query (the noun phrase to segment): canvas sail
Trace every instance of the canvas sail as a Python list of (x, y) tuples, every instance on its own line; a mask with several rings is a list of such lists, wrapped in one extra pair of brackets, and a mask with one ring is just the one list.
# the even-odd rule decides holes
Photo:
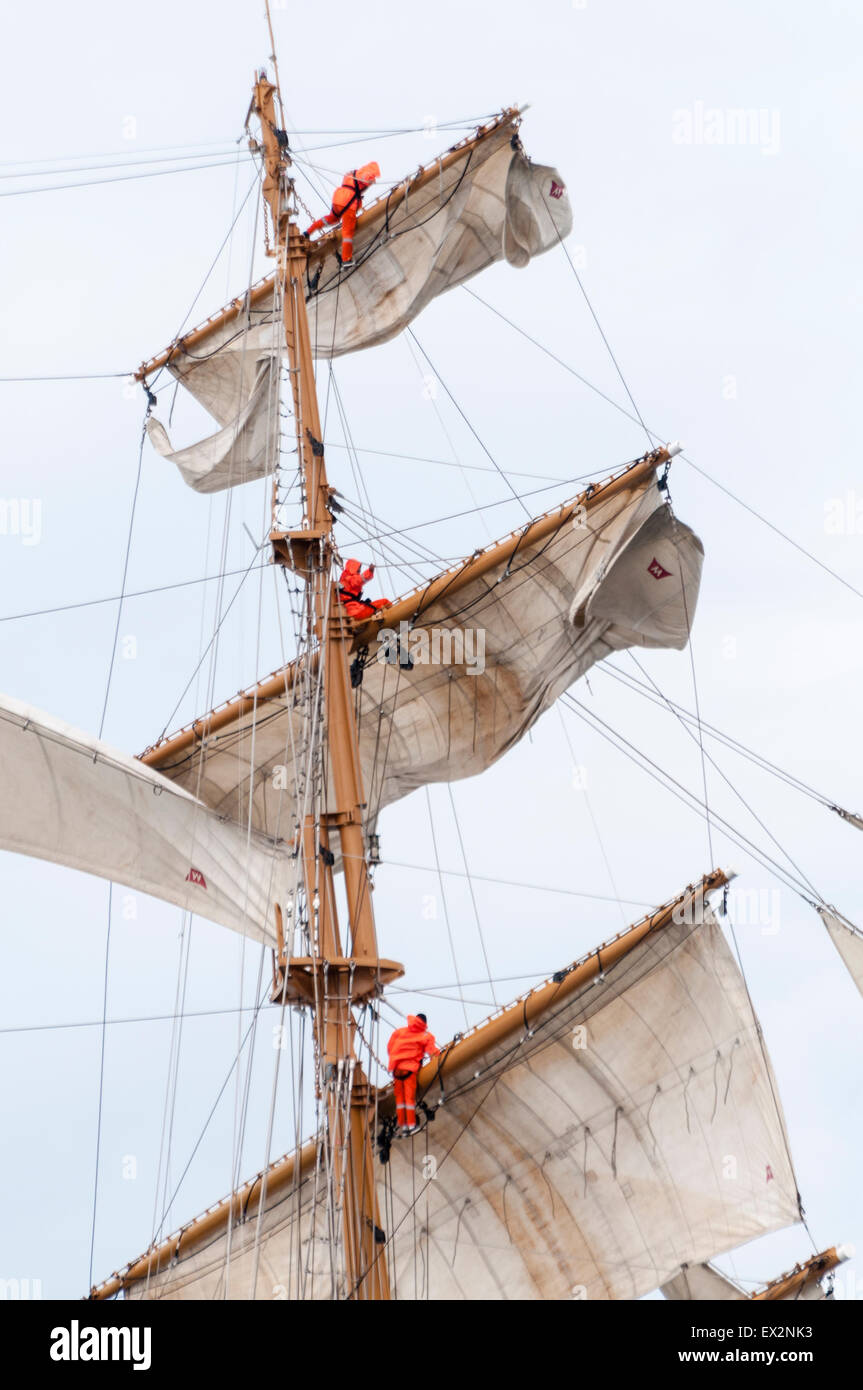
[[(256, 364), (257, 371), (248, 400), (238, 400), (235, 414), (221, 430), (196, 444), (175, 450), (162, 423), (152, 416), (147, 419), (146, 427), (149, 440), (158, 453), (178, 468), (184, 481), (198, 492), (212, 493), (272, 474), (277, 461), (278, 443), (276, 409), (278, 398), (277, 358), (265, 358)], [(231, 407), (226, 399), (219, 404), (221, 413), (230, 417)]]
[(137, 760), (9, 696), (0, 700), (0, 764), (3, 770), (3, 796), (0, 800), (0, 849), (35, 857), (93, 874), (157, 897), (234, 930), (275, 945), (273, 903), (287, 887), (285, 849), (219, 819), (207, 806)]
[(661, 1290), (665, 1298), (671, 1301), (738, 1301), (747, 1299), (747, 1294), (732, 1281), (708, 1264), (699, 1264), (681, 1269), (680, 1273), (673, 1279), (663, 1284)]
[[(380, 1211), (387, 1214), (387, 1257), (394, 1296), (400, 1299), (633, 1299), (673, 1279), (682, 1268), (800, 1219), (797, 1191), (772, 1072), (740, 973), (713, 914), (706, 908), (649, 933), (616, 963), (555, 1006), (546, 984), (543, 1013), (528, 1018), (529, 997), (511, 1006), (506, 1027), (478, 1057), (470, 1050), (471, 1034), (454, 1046), (442, 1073), (447, 1095), (427, 1130), (415, 1140), (396, 1140), (387, 1165), (376, 1165)], [(110, 1287), (126, 1286), (126, 1296), (164, 1298), (324, 1298), (340, 1296), (315, 1148), (273, 1169), (260, 1227), (251, 1185), (234, 1203), (235, 1213), (250, 1213), (232, 1231), (229, 1273), (225, 1229), (191, 1227), (171, 1242), (171, 1257), (145, 1281), (141, 1265)], [(426, 1099), (433, 1106), (440, 1099), (436, 1061), (420, 1075)], [(251, 1287), (255, 1243), (259, 1240), (258, 1281)]]
[(818, 912), (837, 950), (859, 990), (863, 995), (863, 934), (840, 914), (819, 906)]
[[(683, 648), (695, 610), (703, 552), (699, 539), (670, 513), (648, 467), (578, 512), (568, 504), (447, 574), (387, 610), (384, 630), (361, 636), (370, 649), (358, 695), (359, 747), (370, 818), (420, 786), (477, 775), (512, 748), (566, 689), (600, 659), (627, 646)], [(168, 739), (145, 755), (146, 761), (198, 795), (221, 815), (243, 821), (251, 798), (253, 825), (266, 834), (284, 822), (283, 797), (291, 805), (302, 796), (307, 672), (291, 666), (234, 706), (238, 714), (208, 736), (207, 717), (196, 722), (196, 735)], [(413, 668), (400, 664), (399, 622), (411, 630), (405, 646)]]
[(683, 1268), (675, 1278), (662, 1286), (662, 1292), (666, 1299), (676, 1301), (821, 1301), (832, 1295), (832, 1280), (826, 1279), (836, 1267), (854, 1253), (852, 1247), (838, 1246), (825, 1250), (761, 1287), (748, 1293), (710, 1264), (701, 1264)]
[[(573, 221), (565, 186), (556, 169), (530, 162), (514, 139), (517, 127), (510, 114), (478, 138), (453, 151), (367, 208), (359, 218), (354, 244), (355, 268), (344, 273), (337, 258), (338, 236), (333, 234), (313, 246), (307, 274), (307, 305), (314, 355), (328, 359), (388, 341), (404, 329), (432, 300), (502, 259), (519, 268), (569, 235)], [(263, 405), (259, 385), (261, 372), (279, 355), (283, 332), (279, 293), (274, 276), (251, 293), (242, 305), (214, 317), (213, 326), (200, 331), (169, 360), (168, 369), (228, 432), (179, 451), (176, 459), (186, 481), (204, 492), (259, 477), (274, 466), (272, 447), (261, 447)], [(154, 421), (149, 434), (159, 452), (172, 457), (162, 425)]]

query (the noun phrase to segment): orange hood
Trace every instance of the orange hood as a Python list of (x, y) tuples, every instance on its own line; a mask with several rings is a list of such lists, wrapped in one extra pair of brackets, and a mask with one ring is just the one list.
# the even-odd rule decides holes
[(377, 162), (372, 162), (348, 172), (344, 177), (342, 184), (352, 188), (354, 178), (364, 191), (380, 177), (380, 170)]

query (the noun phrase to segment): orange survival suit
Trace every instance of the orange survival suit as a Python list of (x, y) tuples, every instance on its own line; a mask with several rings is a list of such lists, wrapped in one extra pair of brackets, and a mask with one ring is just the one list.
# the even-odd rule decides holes
[(341, 260), (343, 266), (353, 265), (353, 240), (358, 214), (362, 207), (362, 194), (381, 176), (377, 162), (372, 162), (345, 174), (341, 184), (334, 192), (330, 213), (312, 223), (306, 230), (307, 237), (322, 229), (326, 225), (334, 225), (341, 222), (342, 240)]
[(395, 1030), (388, 1041), (388, 1062), (390, 1071), (393, 1076), (398, 1123), (403, 1129), (412, 1130), (416, 1125), (415, 1101), (418, 1071), (425, 1056), (434, 1057), (440, 1052), (434, 1037), (428, 1030), (426, 1015), (421, 1014), (408, 1017), (407, 1025)]
[(377, 610), (391, 606), (391, 601), (385, 598), (368, 600), (362, 598), (362, 590), (366, 582), (374, 576), (374, 566), (370, 565), (365, 571), (361, 571), (360, 561), (349, 558), (339, 579), (339, 596), (349, 616), (354, 619), (372, 617)]

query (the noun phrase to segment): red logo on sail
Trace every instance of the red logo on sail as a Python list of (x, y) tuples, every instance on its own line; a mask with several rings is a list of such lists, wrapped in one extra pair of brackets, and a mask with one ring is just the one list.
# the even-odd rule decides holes
[(552, 179), (549, 195), (550, 196), (557, 199), (561, 198), (565, 190), (564, 185), (560, 184), (556, 181)]
[(768, 1164), (766, 1167), (766, 1183), (774, 1179), (775, 1181), (771, 1166)]
[(202, 887), (206, 890), (207, 886), (206, 880), (202, 872), (192, 866), (186, 876), (186, 881), (196, 884)]
[(654, 557), (647, 568), (649, 573), (656, 579), (661, 579), (669, 576), (671, 572), (662, 566), (655, 557)]

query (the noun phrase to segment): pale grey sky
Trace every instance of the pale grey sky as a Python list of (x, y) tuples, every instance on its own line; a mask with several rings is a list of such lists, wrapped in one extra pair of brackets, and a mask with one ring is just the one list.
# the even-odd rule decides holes
[[(294, 5), (274, 13), (291, 125), (303, 131), (420, 127), (530, 102), (522, 133), (529, 154), (562, 170), (575, 210), (571, 253), (643, 416), (708, 473), (862, 590), (863, 492), (859, 479), (861, 84), (863, 15), (848, 4), (560, 2), (357, 6), (337, 0), (326, 9)], [(40, 180), (9, 177), (24, 160), (53, 167), (83, 155), (138, 159), (148, 150), (188, 143), (201, 163), (240, 134), (254, 70), (269, 53), (262, 5), (49, 4), (20, 10), (3, 62), (0, 162), (3, 226), (4, 376), (124, 372), (167, 343), (184, 317), (253, 177), (246, 163), (56, 192), (20, 193)], [(702, 536), (707, 556), (693, 645), (702, 716), (852, 810), (863, 810), (859, 739), (862, 602), (678, 459), (670, 477), (676, 512)], [(473, 871), (482, 875), (658, 903), (709, 867), (705, 825), (571, 716), (563, 716), (588, 789), (578, 789), (559, 714), (550, 712), (527, 741), (482, 779), (453, 788)], [(714, 832), (714, 860), (738, 867), (744, 889), (769, 894), (770, 922), (738, 927), (745, 969), (777, 1072), (803, 1197), (816, 1245), (863, 1241), (860, 1188), (863, 1005), (812, 910)], [(3, 615), (118, 594), (135, 476), (143, 398), (110, 380), (4, 384), (0, 497), (40, 503), (40, 540), (0, 534)], [(98, 1027), (6, 1033), (0, 1037), (2, 1278), (40, 1278), (45, 1296), (77, 1296), (87, 1289), (100, 1043)], [(415, 331), (500, 466), (532, 475), (602, 475), (643, 451), (644, 433), (459, 290), (421, 316)], [(2, 1027), (11, 1030), (101, 1018), (107, 886), (55, 867), (2, 855)], [(102, 1276), (145, 1248), (151, 1228), (171, 1025), (148, 1021), (108, 1030), (95, 1274)], [(207, 706), (206, 678), (170, 717), (212, 628), (215, 586), (181, 588), (127, 601), (121, 627), (138, 654), (116, 664), (104, 736), (133, 753)], [(0, 624), (0, 689), (94, 732), (99, 726), (117, 607), (107, 604)], [(335, 365), (355, 440), (362, 447), (448, 459), (479, 465), (488, 461), (444, 397), (432, 404), (404, 339)], [(495, 976), (542, 976), (621, 928), (616, 905), (476, 882), (481, 921)], [(422, 915), (436, 878), (397, 866), (433, 864), (422, 795), (384, 817), (376, 902), (383, 954), (403, 959), (410, 988), (454, 982), (442, 918)], [(150, 449), (145, 451), (127, 589), (142, 590), (217, 572), (225, 504), (194, 495)], [(500, 265), (471, 286), (624, 406), (624, 392), (564, 257), (556, 250), (519, 273)], [(826, 898), (863, 924), (859, 832), (719, 748), (715, 758)], [(177, 978), (179, 912), (140, 898), (131, 921), (116, 890), (110, 966), (109, 1018), (171, 1013)], [(376, 513), (400, 528), (506, 497), (493, 475), (363, 454), (363, 475)], [(170, 1173), (178, 1181), (235, 1052), (237, 1018), (225, 1013), (185, 1021)], [(700, 791), (698, 751), (675, 722), (597, 671), (576, 693), (689, 787)], [(270, 578), (250, 580), (224, 628), (212, 694), (218, 702), (280, 663)], [(186, 1012), (235, 1007), (242, 946), (222, 929), (195, 922)], [(234, 1090), (229, 1087), (170, 1213), (172, 1227), (229, 1190)], [(315, 150), (324, 181), (369, 157), (393, 180), (451, 142), (441, 131)], [(203, 317), (269, 267), (257, 249), (252, 197), (191, 318)], [(521, 513), (508, 504), (420, 532), (441, 555), (458, 556), (513, 526)], [(242, 1172), (261, 1165), (272, 1063), (269, 1015), (261, 1021)], [(735, 1255), (736, 1273), (765, 1280), (812, 1252), (800, 1227)], [(245, 566), (266, 512), (266, 489), (252, 484), (232, 501), (227, 567)], [(484, 974), (470, 899), (459, 879), (447, 881), (462, 979)], [(692, 707), (690, 654), (658, 652), (639, 658), (668, 696)], [(444, 864), (461, 868), (447, 792), (431, 793)], [(770, 841), (713, 774), (710, 803), (763, 845)], [(445, 1038), (464, 1021), (457, 1002), (424, 1000), (435, 1033)], [(204, 417), (178, 402), (174, 433), (188, 441)], [(357, 496), (343, 452), (331, 451), (333, 481)], [(289, 1147), (289, 1098), (282, 1097), (275, 1153)], [(860, 1291), (861, 1261), (840, 1271), (840, 1292)], [(247, 947), (245, 999), (253, 992), (257, 956)], [(574, 489), (537, 493), (537, 512)], [(743, 143), (731, 112), (753, 113)], [(259, 592), (266, 621), (256, 655)]]

